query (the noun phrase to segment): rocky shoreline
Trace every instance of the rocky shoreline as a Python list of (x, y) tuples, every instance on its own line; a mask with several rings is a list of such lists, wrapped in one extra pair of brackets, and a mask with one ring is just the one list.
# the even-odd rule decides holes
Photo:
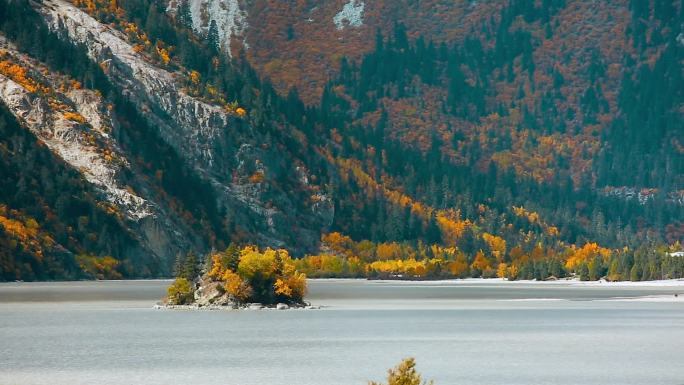
[(281, 303), (274, 305), (266, 305), (258, 303), (251, 303), (240, 305), (222, 305), (216, 304), (202, 305), (198, 304), (182, 305), (177, 305), (158, 303), (152, 308), (160, 310), (190, 310), (213, 311), (229, 311), (252, 310), (319, 310), (323, 308), (323, 306), (308, 304), (310, 303), (288, 305), (288, 304)]

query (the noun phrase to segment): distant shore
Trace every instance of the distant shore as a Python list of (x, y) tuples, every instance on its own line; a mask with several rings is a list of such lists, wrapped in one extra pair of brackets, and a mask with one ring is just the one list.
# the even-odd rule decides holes
[[(306, 278), (311, 281), (365, 281), (383, 283), (416, 284), (480, 284), (499, 283), (522, 284), (549, 285), (559, 285), (568, 284), (584, 286), (629, 287), (684, 287), (684, 279), (675, 279), (644, 281), (608, 281), (604, 280), (592, 281), (582, 281), (577, 278), (562, 278), (555, 280), (540, 281), (536, 280), (516, 280), (512, 281), (502, 278), (462, 278), (430, 280), (418, 279), (378, 279), (356, 278)], [(58, 281), (60, 280), (33, 281), (10, 281), (0, 282), (0, 285), (23, 283), (29, 284), (42, 283), (46, 284), (53, 283), (84, 282), (118, 283), (129, 282), (172, 282), (173, 278), (151, 278), (147, 279), (98, 280)]]
[(515, 285), (523, 284), (546, 285), (569, 285), (600, 287), (622, 287), (684, 287), (684, 279), (655, 280), (651, 281), (608, 281), (604, 280), (592, 281), (582, 281), (577, 278), (563, 278), (555, 280), (540, 281), (536, 280), (518, 280), (510, 281), (504, 278), (473, 278), (429, 280), (385, 279), (346, 278), (309, 278), (309, 280), (316, 281), (365, 281), (383, 283), (412, 284), (422, 284), (426, 285), (433, 284), (437, 285), (442, 284), (479, 284), (504, 283)]

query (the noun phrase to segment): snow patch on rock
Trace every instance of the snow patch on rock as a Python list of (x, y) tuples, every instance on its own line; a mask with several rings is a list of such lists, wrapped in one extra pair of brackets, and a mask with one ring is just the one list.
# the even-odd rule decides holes
[(343, 30), (347, 26), (353, 27), (357, 28), (363, 26), (363, 13), (365, 8), (365, 4), (363, 1), (351, 0), (345, 4), (341, 11), (334, 16), (333, 21), (335, 25), (338, 30)]

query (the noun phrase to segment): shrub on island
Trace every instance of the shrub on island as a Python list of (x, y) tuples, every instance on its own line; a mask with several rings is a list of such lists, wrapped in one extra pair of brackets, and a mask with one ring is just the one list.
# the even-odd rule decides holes
[(178, 277), (173, 283), (167, 290), (167, 296), (169, 304), (180, 305), (184, 305), (192, 303), (194, 300), (194, 291), (191, 282), (186, 279), (182, 277)]

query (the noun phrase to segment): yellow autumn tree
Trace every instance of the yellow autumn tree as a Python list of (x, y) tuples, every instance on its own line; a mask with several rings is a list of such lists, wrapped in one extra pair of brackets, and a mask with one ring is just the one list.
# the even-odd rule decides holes
[(488, 246), (492, 254), (496, 259), (497, 261), (501, 262), (505, 256), (506, 250), (506, 242), (503, 238), (487, 233), (485, 233), (481, 236)]
[(224, 283), (224, 290), (235, 299), (241, 302), (247, 301), (253, 294), (253, 290), (247, 281), (231, 270), (225, 270), (222, 275), (222, 280)]
[(275, 263), (275, 250), (269, 249), (262, 253), (254, 246), (246, 246), (241, 252), (240, 261), (238, 265), (238, 272), (240, 276), (248, 280), (252, 280), (257, 275), (264, 279), (270, 279), (275, 273), (276, 266)]
[(382, 260), (397, 259), (401, 257), (401, 248), (399, 244), (395, 242), (389, 243), (382, 243), (377, 246), (376, 251), (377, 258)]
[(455, 277), (460, 277), (464, 275), (468, 270), (468, 264), (465, 256), (461, 254), (453, 261), (448, 264), (448, 268), (450, 273)]
[(392, 369), (388, 370), (387, 382), (385, 384), (377, 382), (370, 382), (369, 385), (433, 385), (434, 383), (432, 380), (428, 381), (423, 381), (421, 375), (417, 372), (414, 358), (405, 358), (402, 362)]
[(188, 304), (193, 301), (193, 291), (191, 283), (187, 279), (183, 278), (177, 278), (171, 286), (167, 290), (167, 298), (170, 304), (175, 305), (179, 305)]
[(565, 265), (568, 270), (573, 270), (584, 262), (588, 262), (596, 257), (601, 257), (605, 263), (609, 260), (612, 253), (610, 249), (601, 247), (596, 243), (586, 243), (583, 247), (579, 248), (573, 245), (571, 249), (572, 253), (568, 258)]
[(471, 265), (471, 269), (477, 270), (483, 272), (491, 269), (491, 266), (489, 261), (485, 256), (483, 251), (479, 250), (476, 255)]
[(508, 274), (508, 265), (505, 263), (500, 263), (497, 268), (497, 277), (500, 278), (507, 278)]
[(274, 303), (273, 300), (302, 303), (307, 290), (306, 275), (297, 270), (297, 266), (306, 267), (310, 260), (300, 260), (295, 263), (286, 250), (276, 250), (268, 248), (262, 252), (256, 246), (247, 246), (239, 250), (239, 258), (237, 249), (229, 248), (226, 252), (213, 254), (207, 276), (211, 279), (222, 283), (224, 290), (239, 302), (246, 302), (250, 300), (267, 303)]
[(338, 232), (332, 232), (332, 233), (321, 235), (321, 241), (324, 245), (328, 247), (336, 253), (342, 255), (349, 255), (353, 246), (353, 242), (351, 238)]

